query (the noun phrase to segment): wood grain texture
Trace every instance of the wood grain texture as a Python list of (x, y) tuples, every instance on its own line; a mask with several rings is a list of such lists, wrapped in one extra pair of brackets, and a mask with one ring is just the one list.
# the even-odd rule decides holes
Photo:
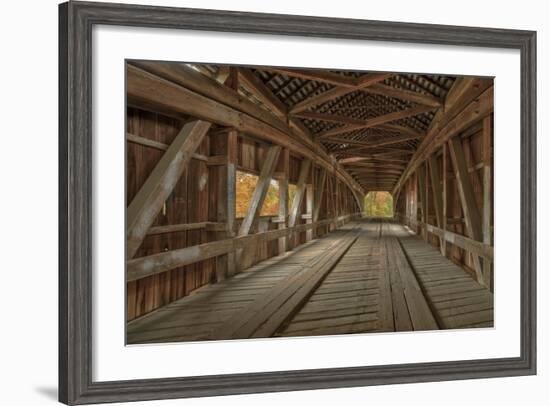
[(173, 142), (164, 154), (128, 207), (127, 212), (127, 258), (132, 258), (139, 248), (149, 228), (166, 200), (178, 182), (180, 177), (212, 124), (201, 121), (196, 121), (185, 125)]
[[(536, 70), (536, 33), (529, 31), (446, 26), (294, 16), (109, 4), (70, 2), (59, 6), (59, 96), (59, 167), (59, 256), (59, 400), (67, 404), (75, 404), (204, 396), (415, 382), (535, 374), (536, 370)], [(521, 251), (521, 299), (520, 356), (509, 358), (401, 365), (367, 366), (355, 368), (332, 368), (217, 376), (187, 377), (149, 380), (93, 382), (91, 355), (94, 350), (92, 346), (91, 290), (92, 270), (91, 230), (92, 155), (91, 108), (91, 35), (92, 23), (97, 24), (122, 25), (145, 27), (310, 36), (320, 37), (519, 49), (521, 57)]]
[(234, 278), (215, 285), (202, 287), (194, 293), (148, 315), (127, 324), (130, 343), (141, 343), (231, 339), (240, 339), (253, 337), (326, 335), (383, 331), (413, 331), (472, 327), (477, 325), (490, 326), (492, 322), (493, 296), (489, 291), (476, 282), (463, 270), (441, 255), (438, 250), (405, 230), (401, 225), (388, 221), (361, 220), (352, 222), (318, 240), (302, 245), (294, 251), (261, 262)]

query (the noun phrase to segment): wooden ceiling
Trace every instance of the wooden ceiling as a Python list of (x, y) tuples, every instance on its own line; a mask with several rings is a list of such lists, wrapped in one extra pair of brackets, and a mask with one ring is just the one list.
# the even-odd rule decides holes
[(329, 154), (333, 155), (365, 190), (392, 190), (427, 131), (436, 111), (442, 104), (456, 78), (451, 76), (419, 74), (342, 71), (264, 67), (239, 68), (214, 65), (194, 65), (195, 69), (216, 77), (221, 71), (231, 69), (238, 72), (238, 91), (242, 95), (282, 118), (324, 146)]

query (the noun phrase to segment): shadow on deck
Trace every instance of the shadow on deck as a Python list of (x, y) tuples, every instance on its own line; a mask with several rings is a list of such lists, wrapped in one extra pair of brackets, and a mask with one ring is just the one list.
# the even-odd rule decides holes
[(127, 324), (127, 344), (252, 338), (280, 336), (302, 336), (397, 331), (410, 331), (480, 327), (491, 327), (493, 323), (493, 295), (437, 250), (395, 222), (361, 220), (349, 223), (323, 237), (305, 244), (286, 254), (268, 259), (225, 281), (200, 288), (187, 296)]

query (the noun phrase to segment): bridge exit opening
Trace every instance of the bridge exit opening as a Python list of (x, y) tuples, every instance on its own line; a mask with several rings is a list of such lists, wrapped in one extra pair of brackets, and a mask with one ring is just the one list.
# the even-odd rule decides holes
[(364, 209), (368, 217), (379, 217), (390, 218), (394, 216), (393, 207), (393, 198), (390, 192), (384, 191), (371, 191), (366, 194), (365, 199)]

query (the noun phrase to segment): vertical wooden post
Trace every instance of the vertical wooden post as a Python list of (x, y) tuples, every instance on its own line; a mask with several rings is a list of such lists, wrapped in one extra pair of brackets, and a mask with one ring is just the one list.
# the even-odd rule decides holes
[[(434, 207), (436, 215), (437, 226), (442, 229), (443, 221), (443, 200), (440, 175), (440, 169), (437, 157), (434, 153), (429, 159), (429, 166), (431, 178), (433, 199), (434, 203)], [(439, 237), (440, 247), (443, 245), (444, 237)]]
[[(315, 202), (314, 201), (315, 187), (314, 189), (315, 181), (315, 165), (311, 165), (310, 176), (309, 174), (310, 179), (308, 184), (306, 186), (306, 224), (311, 224), (313, 221), (313, 210)], [(313, 235), (313, 229), (308, 229), (310, 230), (306, 230), (306, 242), (312, 241)]]
[[(290, 211), (288, 223), (288, 227), (291, 228), (295, 226), (298, 218), (300, 214), (299, 212), (306, 188), (306, 183), (308, 178), (310, 174), (310, 169), (311, 161), (308, 159), (304, 159), (301, 164), (299, 177), (298, 182), (296, 186), (296, 190)], [(298, 237), (298, 233), (293, 233), (290, 243), (290, 248), (294, 248), (296, 244), (296, 240)]]
[[(491, 195), (492, 191), (491, 166), (491, 137), (492, 133), (491, 124), (491, 117), (489, 114), (483, 121), (482, 143), (483, 165), (483, 213), (482, 226), (483, 244), (492, 245), (491, 236)], [(487, 258), (483, 258), (483, 277), (484, 283), (491, 291), (493, 286), (492, 279), (492, 275), (491, 262)]]
[(417, 170), (418, 184), (418, 195), (420, 199), (421, 215), (422, 215), (421, 220), (422, 224), (420, 228), (422, 237), (426, 242), (427, 238), (427, 231), (426, 227), (427, 221), (427, 213), (426, 196), (425, 192), (426, 190), (426, 186), (425, 171), (423, 167), (421, 167)]
[[(454, 168), (460, 198), (469, 237), (477, 241), (482, 241), (482, 234), (480, 214), (475, 200), (474, 191), (472, 186), (468, 169), (466, 163), (465, 156), (460, 135), (449, 140), (449, 149)], [(483, 285), (483, 279), (481, 265), (479, 257), (474, 255), (473, 258), (477, 281)]]
[(336, 176), (335, 178), (335, 191), (336, 211), (336, 216), (337, 218), (340, 217), (341, 213), (340, 199), (340, 195), (339, 191), (340, 189), (339, 184), (339, 180)]
[(398, 209), (398, 204), (401, 192), (401, 188), (399, 189), (398, 189), (395, 195), (396, 196), (393, 196), (392, 208), (393, 212), (393, 217), (398, 220), (400, 219), (400, 217), (398, 213), (398, 211), (400, 207)]
[[(254, 228), (256, 224), (266, 196), (278, 159), (281, 148), (280, 146), (271, 146), (268, 151), (265, 158), (256, 187), (254, 191), (246, 214), (239, 229), (238, 236), (248, 235)], [(236, 255), (236, 266), (241, 270), (249, 266), (252, 261), (252, 257), (257, 246), (248, 246), (246, 250), (237, 250)]]
[[(288, 218), (288, 189), (289, 167), (290, 158), (289, 151), (286, 147), (282, 152), (282, 169), (279, 181), (279, 208), (278, 229), (286, 229)], [(287, 251), (288, 243), (288, 237), (283, 237), (278, 239), (278, 254), (281, 255)]]
[(428, 231), (429, 217), (430, 208), (429, 201), (429, 185), (430, 181), (429, 174), (429, 166), (427, 161), (425, 164), (425, 176), (424, 174), (425, 184), (424, 197), (426, 214), (425, 217), (425, 241), (429, 242), (430, 238), (430, 235)]
[[(316, 183), (315, 190), (314, 204), (313, 217), (313, 223), (317, 222), (319, 218), (320, 208), (322, 203), (322, 199), (324, 194), (325, 184), (326, 186), (327, 171), (322, 167), (320, 175)], [(314, 232), (314, 237), (316, 236), (316, 232)]]
[[(230, 130), (226, 135), (222, 134), (225, 138), (223, 145), (223, 153), (227, 158), (227, 164), (212, 168), (211, 170), (218, 170), (217, 179), (217, 197), (216, 201), (217, 207), (217, 214), (216, 218), (217, 222), (224, 223), (226, 226), (224, 231), (217, 232), (217, 239), (232, 238), (235, 234), (234, 228), (236, 213), (235, 214), (236, 205), (236, 169), (237, 147), (237, 130)], [(216, 257), (216, 278), (218, 282), (226, 278), (235, 274), (235, 253), (232, 252), (227, 254)]]
[[(444, 144), (442, 153), (443, 167), (442, 174), (443, 172), (442, 181), (443, 182), (442, 189), (442, 225), (439, 226), (443, 229), (444, 236), (446, 234), (447, 224), (447, 178), (448, 172), (447, 150), (447, 146), (448, 145)], [(447, 243), (445, 238), (443, 238), (441, 246), (441, 252), (443, 256), (446, 256), (447, 251), (446, 247)]]

